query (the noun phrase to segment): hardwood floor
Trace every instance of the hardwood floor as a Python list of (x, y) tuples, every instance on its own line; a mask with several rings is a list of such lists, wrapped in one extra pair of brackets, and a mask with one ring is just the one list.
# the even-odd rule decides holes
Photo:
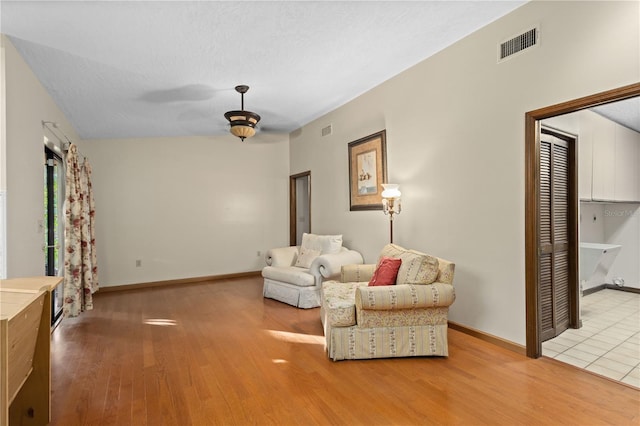
[(369, 425), (450, 424), (498, 424), (637, 425), (640, 421), (640, 391), (547, 358), (534, 360), (450, 329), (449, 358), (408, 358), (333, 362), (326, 357), (318, 309), (302, 310), (262, 297), (261, 278), (244, 278), (216, 282), (96, 294), (93, 311), (83, 313), (79, 318), (66, 318), (52, 334), (52, 425), (126, 425), (301, 424)]

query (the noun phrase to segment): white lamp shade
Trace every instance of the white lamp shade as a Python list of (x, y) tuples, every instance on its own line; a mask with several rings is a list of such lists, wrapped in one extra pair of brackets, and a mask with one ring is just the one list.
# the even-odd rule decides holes
[(401, 194), (399, 190), (399, 185), (397, 184), (382, 184), (383, 189), (382, 194), (381, 194), (383, 198), (400, 198)]

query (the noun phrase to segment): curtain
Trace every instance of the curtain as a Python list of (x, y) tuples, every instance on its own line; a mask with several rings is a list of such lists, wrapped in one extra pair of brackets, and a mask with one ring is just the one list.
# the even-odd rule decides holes
[(65, 245), (64, 268), (64, 316), (77, 317), (82, 311), (93, 309), (93, 300), (92, 296), (98, 289), (97, 263), (95, 245), (95, 226), (94, 222), (95, 206), (91, 183), (91, 170), (88, 160), (80, 161), (76, 145), (71, 143), (66, 158), (65, 199)]

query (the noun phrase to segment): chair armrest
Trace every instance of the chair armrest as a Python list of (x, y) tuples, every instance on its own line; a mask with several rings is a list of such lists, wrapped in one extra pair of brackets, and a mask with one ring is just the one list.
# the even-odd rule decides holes
[(455, 293), (453, 285), (437, 282), (427, 285), (418, 285), (402, 284), (387, 286), (357, 287), (355, 295), (356, 309), (373, 310), (384, 310), (407, 309), (438, 307), (448, 307), (455, 301)]
[(293, 266), (296, 260), (298, 252), (298, 247), (294, 246), (288, 247), (274, 248), (268, 250), (265, 255), (265, 260), (267, 265), (276, 267)]
[(358, 251), (345, 249), (337, 253), (319, 255), (310, 265), (310, 272), (315, 276), (321, 276), (324, 278), (332, 278), (337, 276), (340, 272), (343, 265), (354, 264), (361, 264), (363, 261), (363, 257)]
[(369, 282), (373, 276), (376, 268), (376, 264), (350, 264), (342, 266), (341, 271), (341, 282), (345, 283), (350, 282)]

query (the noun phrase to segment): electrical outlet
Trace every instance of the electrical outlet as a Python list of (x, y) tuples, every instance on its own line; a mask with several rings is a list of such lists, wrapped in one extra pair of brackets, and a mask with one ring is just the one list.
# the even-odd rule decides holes
[(141, 259), (137, 259), (135, 262), (136, 267), (141, 267), (142, 265), (142, 261)]
[(258, 249), (257, 253), (257, 257), (263, 256), (262, 255), (261, 250), (260, 252)]

